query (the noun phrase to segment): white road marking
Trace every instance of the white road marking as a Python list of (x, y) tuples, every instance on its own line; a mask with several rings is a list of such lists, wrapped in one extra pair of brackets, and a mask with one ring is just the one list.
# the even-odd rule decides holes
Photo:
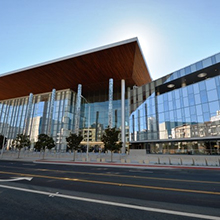
[(34, 178), (32, 177), (16, 177), (18, 178), (8, 179), (0, 179), (0, 182), (8, 182), (15, 181), (26, 180), (30, 181)]
[(57, 195), (58, 194), (60, 193), (58, 192), (54, 193), (53, 193), (49, 195), (49, 197), (53, 197)]
[(3, 188), (21, 191), (39, 194), (44, 195), (51, 197), (57, 197), (69, 199), (82, 201), (89, 202), (97, 203), (107, 205), (122, 207), (127, 208), (135, 209), (145, 211), (155, 212), (167, 214), (183, 216), (204, 219), (216, 220), (220, 220), (220, 217), (214, 216), (191, 213), (176, 211), (162, 209), (146, 207), (134, 205), (127, 204), (115, 202), (106, 201), (94, 199), (86, 198), (61, 194), (59, 194), (59, 192), (54, 193), (36, 190), (27, 189), (23, 188), (16, 187), (3, 185), (0, 185), (1, 188)]

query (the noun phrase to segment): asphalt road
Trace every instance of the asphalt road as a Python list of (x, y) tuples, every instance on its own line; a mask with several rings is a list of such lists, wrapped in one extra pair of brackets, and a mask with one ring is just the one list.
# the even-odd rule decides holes
[(0, 219), (18, 220), (69, 219), (86, 220), (105, 219), (124, 220), (153, 219), (220, 219), (220, 172), (212, 170), (174, 169), (155, 169), (151, 168), (147, 169), (84, 166), (72, 165), (60, 165), (38, 164), (28, 162), (0, 161)]

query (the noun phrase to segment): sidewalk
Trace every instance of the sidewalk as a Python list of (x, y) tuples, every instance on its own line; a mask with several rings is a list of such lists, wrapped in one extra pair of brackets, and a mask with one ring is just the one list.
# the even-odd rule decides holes
[(190, 169), (209, 170), (220, 170), (220, 167), (195, 166), (173, 165), (149, 165), (145, 164), (127, 163), (108, 162), (92, 162), (66, 161), (62, 161), (56, 160), (58, 161), (52, 160), (35, 160), (34, 163), (49, 164), (53, 164), (72, 165), (89, 166), (108, 167), (129, 168), (148, 169), (152, 168), (163, 169)]
[[(38, 153), (34, 154), (21, 154), (19, 159), (17, 157), (17, 153), (13, 153), (5, 151), (2, 158), (0, 154), (0, 160), (20, 161), (37, 163), (40, 164), (53, 164), (83, 166), (88, 166), (111, 167), (126, 168), (149, 169), (188, 169), (211, 170), (220, 170), (220, 166), (214, 165), (191, 165), (190, 163), (186, 164), (173, 164), (169, 162), (174, 162), (177, 160), (176, 155), (173, 158), (168, 160), (166, 155), (151, 155), (146, 158), (146, 160), (140, 160), (138, 161), (128, 157), (122, 156), (114, 157), (113, 162), (110, 162), (109, 155), (100, 155), (103, 157), (97, 157), (98, 155), (90, 155), (90, 161), (87, 162), (85, 155), (81, 154), (77, 155), (76, 160), (77, 161), (73, 161), (72, 155), (66, 154), (58, 154), (50, 155), (46, 154), (44, 159), (42, 159), (42, 154)], [(165, 164), (166, 160), (170, 163)], [(186, 160), (189, 160), (188, 156)], [(158, 160), (153, 160), (156, 158)]]

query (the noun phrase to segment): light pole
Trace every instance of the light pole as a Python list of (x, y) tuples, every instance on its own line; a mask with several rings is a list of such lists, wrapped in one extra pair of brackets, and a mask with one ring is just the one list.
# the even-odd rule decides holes
[(81, 99), (82, 97), (86, 102), (88, 105), (88, 120), (87, 135), (87, 147), (86, 156), (86, 160), (89, 161), (89, 134), (90, 120), (90, 104), (85, 97), (81, 95)]

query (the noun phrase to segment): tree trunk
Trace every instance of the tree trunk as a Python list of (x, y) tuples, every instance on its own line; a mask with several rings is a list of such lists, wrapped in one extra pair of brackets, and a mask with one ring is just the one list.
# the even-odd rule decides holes
[(45, 157), (45, 150), (43, 150), (43, 161)]
[(47, 147), (45, 147), (43, 151), (43, 161), (45, 158), (45, 154)]
[(111, 151), (111, 162), (113, 162), (113, 151)]
[(18, 154), (18, 159), (20, 157), (20, 153), (21, 149), (19, 149)]
[(74, 150), (73, 162), (74, 160), (75, 162), (76, 154), (76, 150)]

